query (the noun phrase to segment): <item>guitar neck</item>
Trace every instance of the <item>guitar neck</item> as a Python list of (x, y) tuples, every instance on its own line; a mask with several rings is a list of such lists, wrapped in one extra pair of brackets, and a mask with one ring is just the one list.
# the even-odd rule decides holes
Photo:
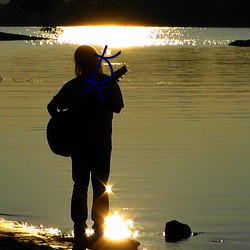
[(128, 70), (127, 69), (125, 64), (124, 66), (123, 66), (119, 69), (114, 72), (113, 73), (111, 76), (110, 80), (117, 81), (118, 81), (120, 77), (121, 79), (123, 75), (125, 75)]

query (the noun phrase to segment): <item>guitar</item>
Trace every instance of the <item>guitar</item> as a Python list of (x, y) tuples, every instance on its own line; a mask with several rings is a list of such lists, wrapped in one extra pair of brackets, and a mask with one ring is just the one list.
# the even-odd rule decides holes
[[(71, 156), (71, 150), (73, 143), (74, 138), (72, 138), (72, 131), (74, 131), (74, 127), (72, 123), (72, 116), (71, 111), (67, 110), (65, 111), (60, 111), (55, 115), (51, 117), (47, 125), (46, 134), (47, 140), (50, 148), (52, 152), (58, 155), (62, 156), (67, 157)], [(119, 78), (122, 78), (123, 75), (126, 74), (127, 70), (126, 65), (125, 65), (113, 73), (111, 77), (107, 82), (110, 81), (119, 81)]]

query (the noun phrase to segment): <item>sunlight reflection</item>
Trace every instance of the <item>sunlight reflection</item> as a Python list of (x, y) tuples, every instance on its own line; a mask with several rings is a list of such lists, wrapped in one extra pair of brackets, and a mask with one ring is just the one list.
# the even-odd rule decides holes
[(58, 40), (59, 43), (84, 44), (90, 44), (103, 46), (107, 45), (112, 48), (138, 46), (146, 46), (151, 44), (150, 39), (151, 28), (141, 27), (134, 27), (112, 26), (83, 26), (79, 27), (63, 27), (64, 31), (63, 34), (59, 35)]
[(119, 240), (123, 240), (131, 238), (136, 238), (138, 235), (138, 231), (133, 231), (133, 221), (131, 220), (125, 220), (120, 216), (118, 212), (115, 212), (113, 216), (109, 216), (105, 221), (105, 227), (104, 236), (112, 240), (119, 241)]
[(87, 237), (91, 237), (94, 233), (94, 230), (91, 228), (87, 228), (85, 231)]
[(67, 43), (72, 44), (89, 44), (96, 45), (104, 47), (106, 45), (112, 48), (133, 47), (155, 46), (178, 45), (197, 45), (197, 38), (194, 32), (197, 31), (192, 29), (180, 27), (150, 27), (128, 26), (73, 26), (69, 27), (63, 27), (63, 32), (58, 35), (58, 42), (61, 44)]
[(177, 45), (190, 46), (204, 45), (208, 46), (228, 44), (229, 41), (224, 39), (216, 39), (210, 35), (210, 31), (205, 28), (185, 27), (154, 27), (132, 26), (70, 26), (66, 27), (62, 27), (63, 32), (59, 34), (56, 39), (60, 44), (89, 44), (103, 47), (107, 45), (111, 48), (139, 47), (152, 46), (179, 46)]
[(111, 185), (107, 185), (106, 188), (106, 193), (110, 193), (108, 194), (113, 193), (112, 190), (112, 186)]

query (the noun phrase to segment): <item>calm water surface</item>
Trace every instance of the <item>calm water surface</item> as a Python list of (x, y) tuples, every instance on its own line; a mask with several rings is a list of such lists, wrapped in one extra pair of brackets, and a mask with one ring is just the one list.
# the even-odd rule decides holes
[[(249, 249), (250, 245), (249, 235), (250, 229), (249, 211), (250, 207), (249, 182), (250, 172), (250, 48), (227, 47), (228, 41), (250, 37), (250, 29), (178, 29), (179, 33), (155, 28), (156, 32), (164, 43), (159, 46), (139, 46), (139, 39), (137, 46), (120, 46), (114, 43), (111, 53), (116, 54), (121, 48), (122, 54), (111, 61), (115, 69), (126, 63), (129, 69), (127, 75), (120, 83), (125, 102), (125, 108), (114, 118), (112, 170), (110, 181), (114, 194), (110, 196), (111, 210), (118, 211), (126, 217), (134, 220), (136, 229), (140, 231), (141, 249), (149, 250), (184, 249)], [(72, 189), (70, 159), (51, 154), (46, 141), (45, 130), (49, 117), (45, 106), (64, 82), (74, 77), (73, 53), (78, 45), (68, 41), (57, 44), (22, 42), (0, 42), (0, 49), (0, 117), (0, 213), (19, 215), (24, 221), (56, 227), (69, 232), (72, 226), (70, 219), (70, 198)], [(204, 234), (176, 244), (166, 244), (162, 234), (166, 221), (176, 219), (191, 226), (193, 231), (204, 232)], [(179, 41), (175, 47), (165, 41), (170, 34), (175, 39)], [(184, 43), (191, 36), (195, 43)], [(36, 28), (26, 28), (25, 32), (32, 31)], [(154, 43), (159, 42), (155, 37)]]

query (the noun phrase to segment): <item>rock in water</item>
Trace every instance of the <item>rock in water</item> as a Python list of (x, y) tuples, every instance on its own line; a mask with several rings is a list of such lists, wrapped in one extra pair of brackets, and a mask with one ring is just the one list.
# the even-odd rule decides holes
[(166, 223), (165, 228), (165, 241), (168, 242), (176, 242), (190, 237), (192, 233), (191, 228), (186, 224), (181, 223), (175, 220), (173, 220), (171, 221)]

